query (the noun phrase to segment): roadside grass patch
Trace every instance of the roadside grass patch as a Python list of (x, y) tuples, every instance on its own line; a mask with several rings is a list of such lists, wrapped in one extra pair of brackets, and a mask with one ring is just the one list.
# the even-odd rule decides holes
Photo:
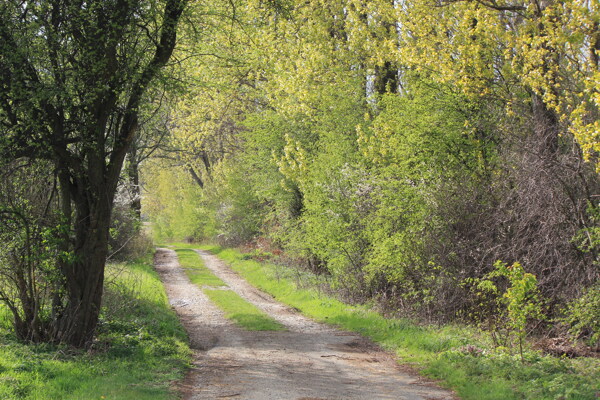
[[(224, 282), (210, 271), (204, 264), (200, 255), (193, 250), (197, 245), (178, 243), (164, 246), (174, 248), (180, 263), (191, 282), (199, 286), (208, 297), (214, 303), (225, 313), (225, 317), (232, 320), (241, 327), (248, 330), (261, 331), (276, 331), (285, 330), (285, 327), (273, 319), (261, 310), (241, 297), (236, 293), (230, 290), (216, 289), (215, 288), (227, 286)], [(185, 249), (180, 247), (185, 245)]]
[(45, 344), (29, 345), (18, 342), (11, 332), (10, 319), (5, 308), (0, 307), (0, 398), (9, 400), (26, 399), (44, 400), (65, 399), (79, 400), (100, 399), (164, 400), (178, 398), (172, 389), (171, 383), (181, 378), (188, 367), (191, 353), (187, 345), (186, 335), (176, 316), (171, 310), (161, 283), (148, 258), (144, 261), (108, 265), (104, 302), (97, 338), (89, 351), (76, 350), (65, 346), (57, 346)]
[(495, 349), (487, 336), (472, 328), (461, 326), (420, 326), (407, 319), (386, 318), (364, 306), (352, 306), (327, 296), (312, 288), (299, 288), (295, 282), (298, 278), (298, 271), (280, 266), (257, 262), (235, 250), (212, 245), (203, 245), (198, 247), (216, 254), (253, 285), (272, 295), (278, 300), (298, 309), (304, 314), (322, 322), (326, 322), (347, 330), (359, 333), (398, 355), (401, 362), (413, 366), (426, 376), (440, 381), (440, 385), (452, 388), (462, 399), (485, 400), (534, 399), (598, 399), (600, 391), (600, 360), (591, 358), (566, 359), (549, 356), (529, 350), (524, 353), (524, 363), (517, 352), (506, 349)]
[(246, 301), (234, 292), (230, 290), (208, 289), (204, 289), (204, 293), (220, 308), (225, 312), (226, 318), (233, 320), (240, 326), (247, 330), (264, 331), (276, 331), (285, 330), (284, 326), (271, 318), (262, 311), (252, 304)]
[(176, 248), (175, 251), (177, 254), (180, 264), (191, 282), (201, 287), (206, 286), (212, 287), (227, 286), (221, 279), (216, 276), (206, 267), (205, 267), (201, 257), (192, 249), (188, 249)]
[(159, 243), (155, 243), (155, 247), (161, 248), (176, 249), (197, 249), (199, 248), (198, 243), (175, 242), (161, 242)]

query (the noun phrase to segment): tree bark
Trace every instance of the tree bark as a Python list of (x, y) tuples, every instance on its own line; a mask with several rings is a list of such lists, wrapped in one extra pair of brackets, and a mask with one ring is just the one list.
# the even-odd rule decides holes
[(131, 210), (134, 214), (138, 222), (142, 221), (141, 220), (141, 191), (139, 179), (139, 162), (137, 156), (137, 149), (135, 145), (132, 145), (129, 151), (129, 163), (127, 172), (128, 174), (132, 200), (131, 201)]

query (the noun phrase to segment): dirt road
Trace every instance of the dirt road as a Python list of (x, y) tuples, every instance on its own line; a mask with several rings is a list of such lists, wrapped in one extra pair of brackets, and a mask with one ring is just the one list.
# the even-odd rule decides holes
[(168, 249), (158, 249), (155, 258), (155, 266), (165, 286), (171, 303), (180, 317), (189, 335), (194, 353), (193, 367), (180, 387), (184, 400), (210, 399), (289, 400), (396, 399), (454, 399), (452, 394), (428, 384), (415, 375), (404, 372), (391, 357), (358, 335), (337, 330), (313, 321), (279, 303), (250, 285), (216, 257), (206, 252), (198, 251), (207, 266), (234, 291), (287, 327), (286, 331), (269, 332), (245, 331), (223, 317), (222, 312), (210, 302), (201, 289), (191, 284), (178, 262), (175, 252)]

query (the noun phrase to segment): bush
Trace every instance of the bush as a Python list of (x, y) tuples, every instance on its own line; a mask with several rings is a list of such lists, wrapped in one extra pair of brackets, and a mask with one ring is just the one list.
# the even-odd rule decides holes
[[(497, 307), (497, 312), (487, 314), (486, 318), (494, 321), (487, 326), (493, 327), (495, 338), (506, 332), (508, 341), (512, 337), (516, 337), (522, 362), (524, 361), (523, 342), (527, 335), (527, 325), (530, 320), (543, 318), (540, 296), (536, 277), (532, 274), (525, 271), (523, 267), (517, 261), (511, 265), (498, 261), (494, 265), (494, 270), (481, 279), (467, 279), (466, 282), (474, 284), (477, 296), (486, 299), (483, 301), (495, 300)], [(498, 282), (498, 278), (506, 280), (506, 282)], [(504, 290), (500, 289), (504, 285)]]
[(21, 340), (35, 342), (45, 341), (54, 334), (52, 323), (52, 301), (49, 295), (59, 283), (59, 264), (68, 260), (71, 255), (64, 250), (61, 240), (69, 233), (59, 212), (54, 194), (53, 177), (49, 172), (51, 168), (50, 164), (28, 160), (18, 160), (4, 165), (0, 165), (0, 244), (0, 300), (10, 309), (16, 336)]
[(588, 289), (581, 297), (573, 301), (568, 305), (567, 314), (563, 321), (568, 324), (570, 333), (576, 338), (584, 338), (588, 344), (593, 347), (600, 348), (600, 284), (596, 284)]

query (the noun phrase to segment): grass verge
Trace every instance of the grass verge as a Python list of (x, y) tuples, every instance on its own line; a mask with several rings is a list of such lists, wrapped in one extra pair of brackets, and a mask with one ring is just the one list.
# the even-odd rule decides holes
[(204, 265), (201, 257), (191, 248), (198, 247), (193, 245), (176, 243), (169, 246), (173, 248), (177, 254), (180, 264), (184, 269), (191, 282), (199, 286), (210, 299), (214, 303), (225, 313), (225, 317), (232, 320), (238, 325), (246, 330), (265, 331), (277, 331), (286, 329), (282, 325), (270, 317), (260, 309), (245, 300), (236, 293), (228, 289), (221, 288), (227, 286), (222, 280), (215, 275)]
[(206, 286), (212, 287), (227, 286), (224, 282), (212, 273), (208, 268), (204, 266), (202, 260), (194, 250), (183, 248), (176, 248), (175, 251), (177, 254), (180, 264), (183, 268), (191, 282), (201, 287)]
[(198, 246), (217, 255), (230, 264), (232, 268), (252, 284), (274, 296), (278, 300), (298, 309), (303, 313), (317, 320), (335, 325), (347, 330), (358, 332), (398, 355), (401, 362), (411, 365), (427, 376), (440, 381), (441, 385), (451, 388), (463, 399), (484, 400), (533, 399), (598, 399), (600, 395), (600, 360), (588, 358), (566, 359), (543, 355), (534, 351), (526, 351), (526, 362), (521, 362), (519, 356), (506, 349), (494, 349), (485, 336), (468, 327), (447, 326), (441, 327), (423, 327), (405, 319), (389, 319), (363, 306), (350, 306), (335, 299), (325, 296), (313, 289), (299, 288), (295, 283), (299, 271), (255, 261), (233, 249), (224, 249), (218, 246)]
[(171, 310), (161, 282), (152, 267), (149, 258), (141, 262), (108, 265), (104, 305), (98, 330), (98, 339), (89, 351), (74, 350), (67, 347), (47, 345), (26, 345), (15, 340), (10, 328), (10, 317), (5, 309), (0, 309), (0, 399), (66, 400), (109, 399), (161, 400), (178, 398), (171, 387), (172, 382), (181, 378), (189, 364), (190, 354), (185, 333), (176, 316)]
[(250, 303), (246, 301), (234, 292), (230, 290), (208, 289), (204, 289), (204, 293), (220, 308), (225, 312), (226, 318), (233, 320), (240, 326), (247, 330), (268, 331), (273, 331), (284, 330), (283, 326), (271, 318), (259, 309)]

